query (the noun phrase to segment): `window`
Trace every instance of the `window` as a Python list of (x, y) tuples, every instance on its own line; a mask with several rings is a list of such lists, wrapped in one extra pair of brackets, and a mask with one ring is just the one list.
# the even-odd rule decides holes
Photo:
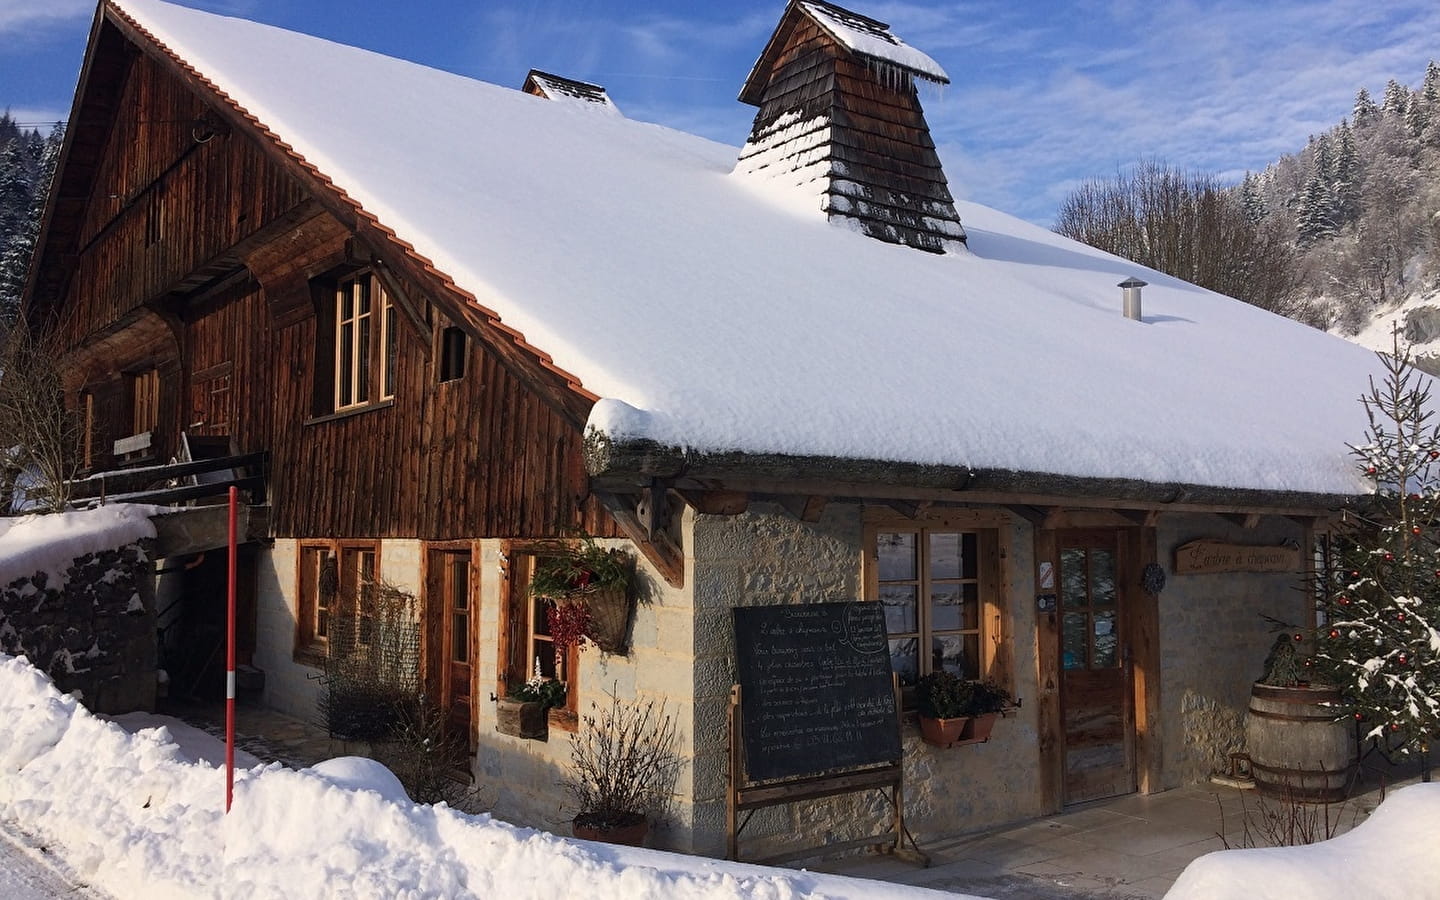
[(551, 709), (550, 714), (551, 726), (573, 730), (578, 722), (578, 648), (571, 646), (557, 659), (548, 621), (546, 603), (529, 595), (529, 586), (537, 554), (523, 550), (524, 545), (517, 542), (508, 551), (509, 595), (501, 645), (501, 691), (531, 676), (537, 664), (542, 675), (560, 680), (567, 685), (565, 709)]
[(441, 335), (441, 351), (439, 373), (439, 381), (444, 382), (456, 380), (464, 377), (466, 367), (467, 337), (463, 330), (455, 326), (449, 326), (444, 329)]
[(979, 546), (978, 533), (920, 529), (877, 531), (875, 547), (877, 597), (884, 607), (893, 668), (904, 686), (912, 686), (920, 676), (942, 669), (967, 679), (980, 677)]
[(154, 431), (159, 423), (159, 402), (160, 382), (158, 370), (154, 368), (129, 375), (129, 394), (131, 405), (131, 436)]
[(347, 652), (358, 646), (368, 646), (373, 639), (374, 623), (375, 584), (379, 574), (379, 548), (373, 543), (308, 542), (300, 545), (298, 563), (296, 660), (316, 664), (320, 663), (333, 643), (339, 642), (336, 651)]
[(1012, 523), (1003, 511), (958, 508), (919, 518), (901, 518), (880, 509), (866, 510), (863, 565), (864, 598), (883, 604), (893, 668), (904, 690), (906, 705), (911, 705), (912, 688), (920, 677), (941, 669), (967, 679), (991, 679), (1010, 689), (1013, 651), (1004, 635), (1010, 616), (1005, 600), (1002, 564)]
[(395, 378), (396, 310), (373, 272), (364, 272), (339, 281), (335, 295), (334, 384), (334, 412), (356, 408), (393, 397)]

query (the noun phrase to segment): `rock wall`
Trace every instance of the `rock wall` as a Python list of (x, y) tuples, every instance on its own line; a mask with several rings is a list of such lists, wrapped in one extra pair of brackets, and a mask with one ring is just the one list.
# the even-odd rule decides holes
[(150, 540), (76, 558), (58, 581), (42, 571), (0, 587), (0, 652), (26, 656), (35, 667), (47, 672), (62, 692), (78, 692), (85, 705), (94, 712), (113, 713), (155, 709), (157, 662), (156, 622)]
[(1264, 518), (1259, 526), (1249, 530), (1213, 514), (1162, 516), (1157, 537), (1161, 563), (1171, 575), (1160, 599), (1160, 631), (1162, 668), (1164, 787), (1173, 787), (1207, 780), (1210, 774), (1228, 768), (1228, 753), (1244, 749), (1243, 719), (1253, 681), (1258, 678), (1275, 634), (1263, 615), (1303, 627), (1310, 615), (1304, 581), (1298, 573), (1234, 573), (1173, 575), (1174, 549), (1195, 539), (1208, 538), (1236, 544), (1271, 545), (1303, 541), (1303, 528), (1292, 521), (1274, 516)]

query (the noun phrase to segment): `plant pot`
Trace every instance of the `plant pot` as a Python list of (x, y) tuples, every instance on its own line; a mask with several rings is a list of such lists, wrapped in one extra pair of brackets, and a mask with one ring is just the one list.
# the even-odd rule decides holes
[(998, 713), (987, 713), (969, 718), (963, 739), (978, 742), (988, 741), (993, 729), (996, 719), (1000, 717)]
[(641, 847), (648, 832), (649, 823), (647, 819), (637, 813), (631, 822), (615, 825), (592, 824), (592, 820), (583, 814), (573, 819), (572, 830), (575, 837), (582, 839), (636, 847)]
[(586, 634), (604, 652), (624, 656), (628, 651), (628, 638), (630, 619), (634, 606), (634, 601), (628, 588), (622, 584), (575, 593), (574, 600), (585, 603), (589, 611), (590, 621)]
[(969, 721), (968, 717), (938, 718), (932, 718), (921, 715), (919, 719), (922, 738), (925, 742), (940, 747), (949, 747), (962, 739)]
[(543, 703), (532, 701), (521, 701), (505, 698), (497, 700), (497, 731), (526, 739), (548, 740), (548, 712)]

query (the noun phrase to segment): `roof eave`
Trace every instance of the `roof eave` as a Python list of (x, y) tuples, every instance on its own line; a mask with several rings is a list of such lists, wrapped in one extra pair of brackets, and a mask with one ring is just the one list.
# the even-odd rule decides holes
[(1134, 478), (1079, 476), (998, 468), (984, 468), (821, 456), (732, 452), (705, 453), (664, 445), (646, 439), (617, 441), (593, 432), (586, 442), (586, 465), (594, 482), (613, 488), (624, 484), (647, 485), (657, 481), (692, 484), (715, 490), (748, 490), (786, 494), (786, 485), (800, 492), (818, 492), (824, 488), (835, 495), (907, 498), (966, 503), (1072, 503), (1078, 506), (1128, 506), (1180, 511), (1243, 511), (1303, 516), (1322, 516), (1363, 503), (1365, 495), (1227, 487), (1176, 482), (1157, 483)]

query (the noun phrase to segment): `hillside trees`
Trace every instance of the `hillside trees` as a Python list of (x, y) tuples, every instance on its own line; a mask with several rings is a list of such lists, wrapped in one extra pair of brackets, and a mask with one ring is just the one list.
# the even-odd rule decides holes
[(1221, 185), (1213, 176), (1177, 170), (1157, 161), (1145, 161), (1111, 179), (1093, 179), (1075, 190), (1059, 209), (1055, 231), (1136, 262), (1284, 315), (1304, 316), (1298, 300), (1299, 279), (1288, 235), (1269, 224), (1262, 197), (1254, 190), (1248, 198)]
[(18, 317), (20, 300), (38, 232), (39, 222), (63, 138), (63, 129), (58, 123), (48, 136), (42, 137), (38, 131), (21, 131), (7, 112), (0, 115), (0, 333)]

